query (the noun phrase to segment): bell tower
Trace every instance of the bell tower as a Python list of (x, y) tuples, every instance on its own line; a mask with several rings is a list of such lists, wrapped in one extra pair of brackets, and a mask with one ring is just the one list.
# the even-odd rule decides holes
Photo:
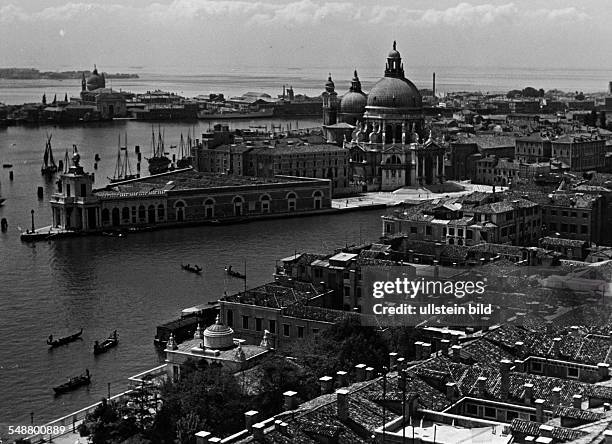
[(327, 81), (325, 85), (325, 90), (322, 94), (323, 104), (323, 125), (334, 125), (337, 121), (338, 102), (337, 95), (335, 91), (335, 85), (333, 81), (330, 73)]

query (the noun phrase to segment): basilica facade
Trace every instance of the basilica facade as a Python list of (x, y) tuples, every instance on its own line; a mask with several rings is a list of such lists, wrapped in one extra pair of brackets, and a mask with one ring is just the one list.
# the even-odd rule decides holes
[(341, 144), (350, 151), (350, 162), (353, 184), (360, 191), (392, 190), (405, 186), (419, 186), (443, 183), (445, 177), (444, 148), (437, 144), (426, 129), (421, 95), (417, 87), (405, 77), (402, 59), (394, 41), (393, 48), (388, 54), (384, 74), (367, 95), (362, 91), (360, 81), (355, 70), (349, 91), (339, 100), (330, 74), (323, 93), (323, 129), (328, 141)]

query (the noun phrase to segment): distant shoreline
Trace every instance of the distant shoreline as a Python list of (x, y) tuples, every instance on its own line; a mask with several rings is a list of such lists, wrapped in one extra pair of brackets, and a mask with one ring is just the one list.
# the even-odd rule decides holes
[[(87, 70), (83, 71), (39, 71), (38, 69), (30, 68), (0, 68), (0, 79), (25, 80), (50, 79), (54, 80), (73, 79), (81, 79), (84, 74), (86, 78), (91, 75), (91, 71)], [(109, 79), (137, 79), (139, 78), (138, 74), (126, 73), (104, 73), (105, 77)]]

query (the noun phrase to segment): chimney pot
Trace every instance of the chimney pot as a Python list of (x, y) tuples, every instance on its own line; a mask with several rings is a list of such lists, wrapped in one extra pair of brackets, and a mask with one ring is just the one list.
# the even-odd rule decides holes
[(510, 382), (510, 371), (512, 364), (512, 362), (506, 359), (502, 359), (500, 363), (500, 367), (501, 385), (500, 389), (502, 398), (504, 399), (508, 398), (509, 394)]
[(456, 383), (454, 383), (450, 382), (446, 384), (446, 395), (447, 399), (451, 402), (455, 400), (456, 392)]
[(536, 407), (536, 422), (541, 423), (545, 422), (544, 421), (544, 405), (545, 401), (542, 399), (536, 399), (534, 403)]
[(284, 399), (284, 406), (285, 410), (294, 410), (297, 406), (297, 392), (293, 391), (288, 391), (283, 393)]
[(452, 360), (455, 362), (460, 362), (461, 360), (461, 358), (460, 354), (461, 354), (462, 347), (458, 345), (454, 345), (451, 347), (452, 353)]
[(549, 425), (542, 424), (539, 428), (539, 432), (540, 436), (542, 436), (552, 438), (553, 427)]
[(288, 430), (288, 424), (285, 422), (281, 422), (280, 427), (280, 431), (281, 433), (286, 435)]
[(202, 431), (195, 433), (196, 440), (196, 444), (203, 444), (207, 443), (209, 438), (211, 434), (210, 432)]
[(265, 424), (260, 422), (253, 425), (252, 429), (254, 429), (252, 433), (255, 440), (262, 441), (264, 440), (264, 436)]
[(244, 416), (245, 422), (245, 427), (249, 432), (250, 434), (252, 431), (252, 426), (258, 421), (259, 413), (259, 412), (254, 410), (250, 410), (250, 411), (245, 412)]
[(528, 405), (530, 405), (533, 401), (533, 391), (534, 385), (531, 383), (525, 383), (523, 387), (524, 387), (524, 402)]
[(423, 342), (422, 341), (418, 341), (414, 343), (415, 347), (415, 359), (418, 361), (422, 359), (422, 346)]
[(477, 380), (478, 397), (483, 398), (486, 396), (486, 388), (487, 378), (485, 377), (480, 377)]
[(345, 389), (341, 389), (336, 391), (337, 401), (336, 400), (337, 408), (337, 416), (340, 421), (345, 421), (349, 419), (349, 403), (348, 401), (349, 391)]
[(399, 372), (399, 377), (398, 384), (401, 391), (402, 389), (402, 391), (406, 389), (406, 371), (405, 369), (401, 369)]
[(399, 358), (397, 358), (397, 370), (399, 371), (405, 369), (406, 366), (406, 362), (405, 358), (401, 357)]
[(554, 406), (558, 406), (560, 403), (561, 388), (559, 387), (554, 387), (552, 390), (551, 401)]
[(549, 437), (539, 436), (541, 437), (536, 438), (535, 443), (538, 444), (552, 444), (553, 442), (553, 438)]
[(374, 368), (372, 367), (366, 367), (365, 372), (366, 376), (366, 380), (370, 380), (373, 379), (374, 375)]
[(597, 364), (600, 380), (608, 379), (609, 375), (609, 364), (605, 363), (599, 363)]
[(582, 407), (582, 399), (583, 399), (582, 395), (576, 394), (577, 395), (573, 395), (572, 401), (572, 405), (574, 408), (581, 409)]
[(604, 444), (612, 444), (612, 430), (607, 430), (603, 433), (604, 439)]
[(449, 352), (450, 346), (450, 340), (446, 339), (442, 339), (440, 342), (440, 347), (442, 354), (443, 355), (447, 356)]
[(217, 437), (212, 437), (208, 439), (208, 443), (211, 444), (216, 444), (221, 442), (222, 440), (221, 438)]
[(396, 362), (398, 357), (398, 353), (394, 352), (390, 352), (389, 355), (389, 367), (390, 371), (393, 371), (395, 368)]
[(357, 382), (361, 382), (365, 380), (366, 378), (366, 365), (364, 364), (357, 364), (355, 367), (355, 375)]
[(432, 351), (432, 347), (430, 343), (422, 343), (421, 347), (422, 351), (421, 359), (427, 359), (431, 358)]
[(324, 376), (320, 378), (319, 377), (320, 390), (321, 394), (326, 394), (331, 393), (331, 392), (333, 388), (333, 378), (329, 376)]
[(339, 387), (343, 387), (347, 385), (348, 385), (347, 376), (347, 372), (345, 371), (339, 371), (336, 373), (337, 379), (337, 383)]

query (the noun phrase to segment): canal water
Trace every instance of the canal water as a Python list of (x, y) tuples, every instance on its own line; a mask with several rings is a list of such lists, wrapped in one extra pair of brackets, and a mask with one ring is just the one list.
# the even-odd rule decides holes
[[(104, 186), (114, 170), (118, 134), (127, 133), (132, 164), (135, 168), (134, 144), (143, 146), (143, 157), (148, 156), (151, 126), (143, 122), (125, 121), (81, 127), (11, 127), (0, 130), (0, 164), (12, 164), (12, 168), (0, 169), (1, 195), (7, 200), (0, 210), (0, 217), (9, 220), (8, 232), (0, 234), (0, 438), (7, 440), (8, 425), (30, 425), (30, 413), (34, 413), (34, 424), (38, 425), (96, 402), (107, 393), (108, 382), (113, 394), (127, 389), (127, 377), (157, 365), (161, 362), (153, 343), (156, 325), (177, 317), (183, 308), (218, 299), (223, 293), (241, 291), (244, 281), (227, 279), (222, 268), (230, 263), (239, 271), (246, 260), (249, 287), (271, 281), (276, 260), (301, 251), (328, 252), (334, 248), (364, 240), (376, 240), (381, 232), (380, 211), (265, 221), (218, 227), (195, 227), (131, 234), (125, 238), (90, 237), (26, 244), (19, 241), (19, 229), (30, 227), (33, 208), (36, 227), (51, 224), (49, 201), (54, 185), (41, 177), (40, 170), (47, 132), (51, 135), (56, 158), (62, 158), (65, 149), (77, 144), (85, 170), (96, 173), (96, 186)], [(93, 376), (91, 386), (56, 398), (51, 388), (65, 381), (67, 377), (83, 373), (87, 367)], [(115, 329), (121, 339), (118, 347), (96, 358), (92, 351), (93, 342), (104, 338)], [(52, 350), (45, 343), (47, 335), (64, 336), (80, 329), (84, 329), (83, 340)], [(166, 145), (177, 144), (180, 133), (186, 135), (191, 125), (165, 124)], [(180, 263), (200, 264), (205, 269), (201, 276), (181, 271)], [(243, 121), (236, 124), (245, 127), (272, 123)], [(208, 128), (207, 122), (200, 122), (195, 128), (197, 135)], [(318, 126), (318, 122), (299, 121), (299, 127)], [(37, 199), (37, 186), (44, 186), (44, 199)], [(101, 157), (97, 171), (93, 167), (95, 153)], [(14, 181), (9, 181), (9, 170), (14, 172)], [(143, 158), (142, 171), (148, 166)]]

